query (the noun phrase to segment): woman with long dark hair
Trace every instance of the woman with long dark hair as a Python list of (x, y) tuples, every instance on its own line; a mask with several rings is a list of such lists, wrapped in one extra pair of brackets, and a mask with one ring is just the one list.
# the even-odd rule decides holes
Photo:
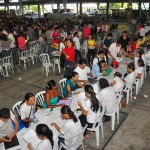
[[(54, 148), (53, 134), (52, 130), (50, 130), (48, 126), (44, 124), (40, 124), (38, 125), (37, 125), (36, 129), (36, 133), (38, 137), (41, 141), (35, 149), (36, 150), (53, 150)], [(30, 144), (29, 142), (28, 147), (29, 150), (33, 150), (31, 143)]]
[(64, 139), (62, 139), (62, 137), (60, 142), (64, 142), (67, 146), (69, 139), (69, 138), (74, 136), (80, 132), (82, 131), (81, 123), (80, 122), (77, 118), (74, 113), (68, 105), (66, 105), (62, 107), (61, 110), (61, 115), (62, 119), (68, 121), (61, 127), (55, 123), (50, 124), (55, 127), (57, 131), (61, 133), (63, 135)]
[[(82, 110), (82, 114), (79, 118), (83, 127), (87, 124), (88, 124), (88, 128), (92, 128), (93, 125), (95, 121), (96, 117), (96, 115), (100, 109), (100, 105), (93, 88), (91, 85), (85, 85), (85, 99), (81, 101), (83, 102), (78, 102), (78, 104), (80, 108), (81, 112)], [(85, 138), (90, 138), (88, 137), (94, 133), (89, 131), (88, 131), (88, 132), (85, 136)]]

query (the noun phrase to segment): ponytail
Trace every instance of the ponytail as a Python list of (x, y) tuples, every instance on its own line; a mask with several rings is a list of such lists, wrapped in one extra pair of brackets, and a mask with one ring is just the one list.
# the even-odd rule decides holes
[(47, 134), (47, 137), (49, 140), (51, 144), (53, 150), (54, 145), (53, 136), (52, 130), (51, 132), (50, 128)]
[(78, 120), (75, 115), (74, 113), (68, 105), (64, 105), (61, 109), (61, 113), (64, 114), (68, 114), (69, 115), (69, 119), (73, 119), (73, 120), (75, 123), (79, 121)]
[(91, 100), (92, 106), (91, 107), (93, 111), (93, 112), (97, 112), (99, 109), (99, 102), (97, 98), (96, 99), (96, 95), (95, 92), (92, 92), (91, 95)]
[(78, 120), (75, 115), (73, 111), (70, 111), (69, 114), (70, 119), (74, 119), (73, 120), (75, 123), (79, 121)]

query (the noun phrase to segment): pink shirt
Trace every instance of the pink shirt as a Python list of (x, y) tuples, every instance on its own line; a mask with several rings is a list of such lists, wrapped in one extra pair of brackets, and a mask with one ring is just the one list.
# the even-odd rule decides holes
[(86, 27), (83, 29), (83, 35), (86, 39), (90, 33), (90, 28)]

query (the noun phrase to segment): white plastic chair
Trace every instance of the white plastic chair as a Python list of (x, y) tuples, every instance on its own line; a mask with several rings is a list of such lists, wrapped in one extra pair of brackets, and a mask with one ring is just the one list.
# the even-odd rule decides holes
[(29, 51), (27, 50), (24, 51), (22, 51), (19, 58), (19, 66), (21, 63), (21, 61), (23, 61), (24, 69), (25, 71), (27, 67), (27, 62), (29, 62)]
[(44, 70), (45, 67), (46, 72), (46, 76), (48, 76), (49, 70), (49, 69), (51, 66), (54, 72), (54, 68), (53, 65), (50, 61), (49, 55), (45, 53), (43, 55), (42, 53), (39, 57), (42, 63), (42, 74)]
[(106, 111), (105, 115), (110, 116), (111, 116), (112, 128), (112, 130), (114, 130), (115, 124), (115, 114), (117, 114), (117, 124), (119, 124), (119, 113), (120, 103), (116, 102), (114, 105), (114, 111), (111, 113), (107, 113)]
[(100, 142), (99, 135), (100, 129), (101, 127), (102, 138), (104, 138), (103, 124), (102, 119), (105, 112), (105, 110), (106, 112), (105, 107), (101, 113), (98, 111), (97, 113), (97, 117), (96, 115), (95, 121), (92, 127), (93, 128), (87, 128), (88, 131), (92, 131), (95, 132), (96, 138), (96, 145), (99, 146), (99, 140)]
[(141, 81), (141, 79), (135, 79), (134, 83), (132, 84), (135, 84), (136, 88), (136, 95), (138, 95), (138, 93), (140, 90), (141, 83), (140, 85)]
[(20, 104), (23, 102), (21, 101), (17, 102), (12, 108), (12, 110), (16, 117), (17, 118), (21, 115), (20, 112)]
[(140, 88), (143, 86), (144, 82), (144, 80), (145, 72), (143, 72), (141, 76), (140, 83)]
[(67, 79), (68, 78), (63, 78), (65, 79), (61, 79), (59, 82), (59, 84), (62, 96), (63, 96), (63, 89), (66, 83)]
[(36, 57), (36, 52), (37, 54), (36, 49), (36, 47), (34, 46), (30, 48), (29, 51), (29, 59), (30, 57), (33, 65), (34, 65), (34, 60)]
[[(115, 93), (116, 94), (116, 102), (118, 102), (120, 104), (123, 97), (122, 91), (123, 92), (123, 87), (125, 86), (124, 85)], [(120, 106), (121, 106), (121, 105)]]
[(131, 98), (132, 96), (132, 83), (131, 85), (127, 84), (126, 83), (124, 90), (123, 88), (123, 93), (124, 91), (127, 95), (126, 96), (126, 101), (128, 105), (129, 102), (130, 94), (131, 92)]
[(44, 95), (46, 91), (42, 91), (38, 93), (35, 95), (35, 104), (41, 105), (42, 106), (45, 99), (44, 100)]
[(4, 71), (2, 66), (3, 62), (2, 58), (1, 60), (0, 58), (0, 74), (4, 76), (5, 77)]
[(84, 141), (84, 134), (85, 130), (87, 127), (87, 125), (86, 125), (81, 132), (77, 133), (75, 136), (68, 138), (70, 139), (66, 142), (70, 144), (66, 145), (62, 143), (60, 145), (60, 149), (58, 150), (61, 150), (63, 148), (66, 150), (76, 150), (82, 146), (82, 149), (84, 150), (83, 139)]
[(2, 60), (2, 68), (3, 66), (6, 72), (6, 77), (10, 76), (9, 75), (8, 72), (9, 70), (11, 74), (14, 74), (13, 65), (11, 56), (6, 56), (8, 57), (4, 57)]

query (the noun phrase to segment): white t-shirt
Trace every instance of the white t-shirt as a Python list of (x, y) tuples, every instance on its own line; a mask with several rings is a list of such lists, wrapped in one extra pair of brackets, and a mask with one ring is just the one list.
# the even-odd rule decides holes
[(65, 48), (65, 46), (63, 42), (62, 42), (60, 42), (59, 49), (61, 51), (63, 51), (61, 50)]
[(94, 123), (95, 122), (96, 114), (98, 113), (94, 112), (93, 111), (91, 108), (91, 104), (92, 106), (90, 99), (86, 97), (85, 98), (82, 102), (82, 107), (83, 105), (84, 110), (88, 111), (86, 118), (87, 118), (87, 122), (90, 123)]
[(138, 66), (138, 62), (139, 58), (137, 57), (134, 58), (135, 68), (139, 67)]
[(122, 79), (118, 77), (116, 76), (115, 75), (114, 81), (116, 81), (116, 84), (114, 85), (113, 86), (114, 91), (116, 92), (123, 88), (124, 84), (125, 83), (121, 80)]
[(79, 80), (84, 80), (88, 81), (88, 73), (90, 73), (90, 69), (87, 65), (84, 69), (82, 69), (78, 66), (77, 66), (74, 71), (78, 73), (79, 77)]
[(144, 70), (144, 68), (142, 67), (137, 67), (135, 70), (136, 77), (138, 74), (142, 74)]
[(71, 119), (67, 120), (67, 122), (60, 128), (60, 132), (64, 135), (65, 141), (66, 146), (68, 144), (67, 140), (68, 142), (69, 138), (74, 136), (78, 133), (82, 131), (82, 129), (81, 124), (79, 119), (76, 123)]
[[(25, 101), (21, 106), (20, 108), (21, 118), (22, 120), (28, 118), (29, 118), (29, 114), (30, 115), (30, 119), (35, 117), (34, 116), (33, 113), (34, 115), (34, 106), (28, 106)], [(31, 114), (30, 112), (31, 110)], [(31, 107), (32, 107), (32, 108), (31, 109)]]
[(82, 32), (80, 30), (78, 33), (79, 38), (82, 38)]
[(17, 47), (15, 45), (15, 39), (13, 35), (11, 34), (8, 35), (8, 39), (10, 39), (12, 41), (10, 45), (10, 49), (11, 48)]
[(73, 40), (74, 43), (75, 41), (75, 49), (80, 50), (80, 42), (78, 37), (74, 37)]
[(36, 150), (52, 150), (52, 147), (50, 141), (47, 139), (43, 140), (41, 140), (41, 141), (37, 147)]
[[(109, 51), (114, 58), (116, 59), (117, 57), (117, 55), (120, 51), (121, 46), (119, 47), (116, 46), (116, 43), (112, 43), (109, 48)], [(111, 56), (109, 55), (107, 56), (111, 58)]]
[(128, 74), (124, 79), (128, 85), (134, 84), (133, 83), (134, 81), (136, 76), (135, 73), (136, 72), (131, 72), (133, 73)]
[(141, 37), (145, 36), (146, 31), (145, 28), (141, 28), (139, 31), (140, 36), (143, 36)]
[(150, 59), (150, 52), (149, 50), (146, 54), (145, 52), (145, 57), (146, 59)]
[(11, 110), (10, 111), (10, 120), (9, 118), (7, 122), (2, 122), (4, 121), (0, 120), (0, 138), (2, 138), (4, 136), (10, 135), (14, 130), (12, 123), (13, 122), (11, 121), (15, 119), (15, 115), (13, 114)]
[(67, 32), (63, 32), (63, 34), (61, 31), (60, 36), (61, 37), (67, 38)]
[(102, 106), (106, 108), (107, 113), (112, 113), (114, 110), (114, 105), (116, 102), (116, 97), (113, 87), (110, 86), (110, 87), (105, 88), (101, 90), (100, 91), (97, 97), (98, 97), (99, 101)]

